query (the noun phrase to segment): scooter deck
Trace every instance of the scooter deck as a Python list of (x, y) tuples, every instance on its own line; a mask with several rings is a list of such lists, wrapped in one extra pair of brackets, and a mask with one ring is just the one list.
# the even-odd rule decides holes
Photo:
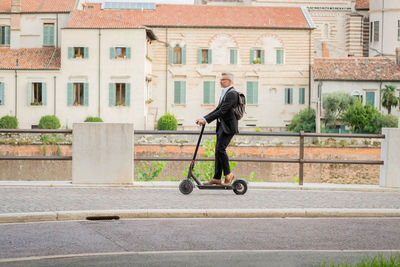
[(196, 186), (200, 189), (217, 190), (232, 190), (233, 188), (232, 186), (228, 186), (214, 185), (198, 185)]

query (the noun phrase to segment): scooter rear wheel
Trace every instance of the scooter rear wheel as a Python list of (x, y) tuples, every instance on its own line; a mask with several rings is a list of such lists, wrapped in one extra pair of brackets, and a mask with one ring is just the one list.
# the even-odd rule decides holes
[(181, 193), (186, 195), (191, 193), (193, 190), (194, 186), (192, 181), (188, 179), (184, 179), (179, 185), (179, 189)]
[(232, 185), (234, 193), (238, 195), (244, 195), (246, 193), (247, 189), (247, 182), (245, 180), (240, 179), (236, 180), (235, 180)]

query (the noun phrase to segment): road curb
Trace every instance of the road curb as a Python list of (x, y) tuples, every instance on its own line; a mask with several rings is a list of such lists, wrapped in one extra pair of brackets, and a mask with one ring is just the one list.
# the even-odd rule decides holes
[(332, 208), (322, 209), (314, 208), (298, 209), (295, 208), (291, 209), (198, 209), (148, 209), (126, 210), (94, 210), (72, 211), (39, 212), (25, 213), (12, 213), (0, 214), (0, 223), (18, 223), (52, 221), (60, 221), (87, 220), (88, 217), (95, 217), (100, 220), (115, 217), (122, 219), (153, 218), (284, 218), (288, 217), (307, 218), (342, 217), (400, 217), (400, 209), (336, 209)]

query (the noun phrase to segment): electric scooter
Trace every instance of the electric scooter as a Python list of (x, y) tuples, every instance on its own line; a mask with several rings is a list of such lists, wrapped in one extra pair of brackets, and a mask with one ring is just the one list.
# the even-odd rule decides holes
[(193, 158), (190, 165), (187, 177), (179, 185), (179, 189), (182, 194), (190, 194), (193, 190), (195, 186), (191, 179), (195, 181), (196, 185), (199, 189), (212, 190), (232, 190), (238, 195), (242, 195), (246, 193), (247, 189), (247, 182), (242, 179), (237, 179), (233, 181), (232, 185), (228, 186), (218, 185), (205, 185), (198, 180), (193, 173), (196, 157), (205, 127), (205, 125), (202, 126), (200, 134), (196, 147)]

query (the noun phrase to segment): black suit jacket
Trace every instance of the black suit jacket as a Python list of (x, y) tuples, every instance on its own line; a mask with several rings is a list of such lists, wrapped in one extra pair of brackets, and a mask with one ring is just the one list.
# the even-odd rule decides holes
[(216, 130), (217, 132), (221, 126), (225, 134), (234, 134), (238, 133), (238, 121), (234, 113), (233, 108), (238, 105), (238, 95), (233, 87), (227, 91), (222, 100), (216, 108), (216, 109), (211, 112), (204, 117), (208, 124), (217, 119), (217, 126)]

